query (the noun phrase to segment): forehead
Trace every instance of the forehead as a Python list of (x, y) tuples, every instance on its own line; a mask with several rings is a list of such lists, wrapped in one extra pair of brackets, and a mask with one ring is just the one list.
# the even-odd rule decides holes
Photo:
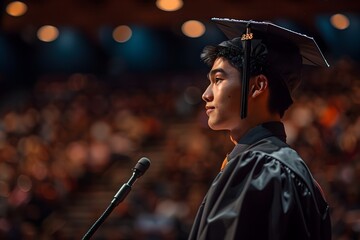
[(210, 71), (208, 75), (210, 77), (218, 72), (226, 74), (231, 74), (231, 75), (235, 74), (239, 74), (239, 70), (233, 66), (230, 62), (230, 61), (223, 57), (218, 57), (214, 62)]
[(233, 67), (228, 59), (227, 59), (223, 57), (219, 57), (217, 58), (216, 58), (213, 64), (212, 69), (216, 68), (220, 66), (229, 67)]

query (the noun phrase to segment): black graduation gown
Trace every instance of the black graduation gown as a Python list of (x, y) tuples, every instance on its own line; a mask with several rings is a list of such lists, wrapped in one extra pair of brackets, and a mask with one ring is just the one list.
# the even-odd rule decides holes
[(286, 137), (283, 124), (279, 122), (272, 122), (260, 125), (249, 131), (239, 142), (228, 156), (228, 163), (224, 170), (216, 177), (209, 189), (199, 209), (190, 234), (189, 239), (212, 239), (216, 240), (225, 239), (245, 239), (278, 240), (282, 239), (299, 240), (331, 239), (331, 228), (329, 212), (329, 207), (324, 198), (321, 190), (303, 161), (294, 150), (289, 147), (285, 142)]

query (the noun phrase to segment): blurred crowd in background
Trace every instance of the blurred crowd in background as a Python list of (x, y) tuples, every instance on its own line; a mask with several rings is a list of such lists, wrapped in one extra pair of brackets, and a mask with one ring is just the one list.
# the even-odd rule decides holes
[[(173, 77), (159, 75), (160, 80), (151, 82), (144, 76), (139, 76), (147, 84), (136, 84), (125, 77), (120, 81), (129, 81), (128, 85), (119, 85), (116, 80), (105, 80), (92, 75), (75, 74), (68, 76), (44, 76), (28, 91), (14, 91), (1, 95), (0, 122), (0, 239), (79, 239), (107, 206), (92, 198), (93, 203), (87, 211), (93, 214), (81, 226), (73, 222), (73, 211), (66, 212), (68, 205), (74, 204), (88, 193), (96, 191), (91, 184), (108, 183), (120, 186), (131, 173), (131, 168), (142, 154), (157, 153), (158, 158), (151, 159), (153, 165), (126, 199), (96, 233), (93, 239), (186, 239), (197, 209), (212, 180), (218, 172), (225, 154), (233, 148), (226, 132), (215, 132), (209, 129), (201, 97), (203, 87), (207, 80), (205, 75), (188, 75)], [(284, 119), (289, 144), (295, 148), (306, 162), (323, 189), (331, 210), (334, 240), (360, 240), (360, 146), (360, 78), (359, 63), (346, 59), (340, 59), (331, 68), (312, 71), (305, 82), (301, 85), (294, 105), (287, 113)], [(118, 189), (109, 187), (109, 192), (115, 194)]]

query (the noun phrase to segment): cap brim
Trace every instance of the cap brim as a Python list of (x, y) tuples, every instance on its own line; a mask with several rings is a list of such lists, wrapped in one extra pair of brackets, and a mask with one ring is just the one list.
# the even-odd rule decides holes
[(211, 20), (215, 22), (222, 32), (230, 39), (242, 36), (245, 32), (247, 24), (250, 22), (251, 30), (254, 35), (255, 40), (257, 35), (264, 36), (268, 34), (272, 34), (276, 36), (280, 36), (288, 39), (298, 46), (300, 53), (302, 57), (302, 63), (305, 65), (311, 65), (318, 66), (329, 67), (329, 65), (318, 46), (313, 38), (284, 28), (269, 22), (246, 21), (242, 20), (231, 19), (223, 18), (212, 18)]

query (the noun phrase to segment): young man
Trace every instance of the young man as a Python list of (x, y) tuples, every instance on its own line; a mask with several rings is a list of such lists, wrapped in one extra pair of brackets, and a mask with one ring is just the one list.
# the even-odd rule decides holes
[(292, 103), (291, 94), (299, 83), (301, 64), (328, 66), (316, 44), (313, 39), (269, 23), (223, 19), (213, 19), (230, 40), (215, 46), (207, 46), (200, 57), (211, 67), (208, 77), (210, 82), (203, 95), (209, 125), (212, 130), (228, 130), (235, 147), (225, 160), (222, 169), (212, 184), (199, 209), (190, 234), (189, 239), (220, 239), (275, 240), (286, 239), (297, 240), (331, 239), (331, 228), (328, 205), (325, 200), (320, 187), (313, 178), (305, 164), (295, 151), (286, 144), (286, 134), (281, 120), (286, 110)]

